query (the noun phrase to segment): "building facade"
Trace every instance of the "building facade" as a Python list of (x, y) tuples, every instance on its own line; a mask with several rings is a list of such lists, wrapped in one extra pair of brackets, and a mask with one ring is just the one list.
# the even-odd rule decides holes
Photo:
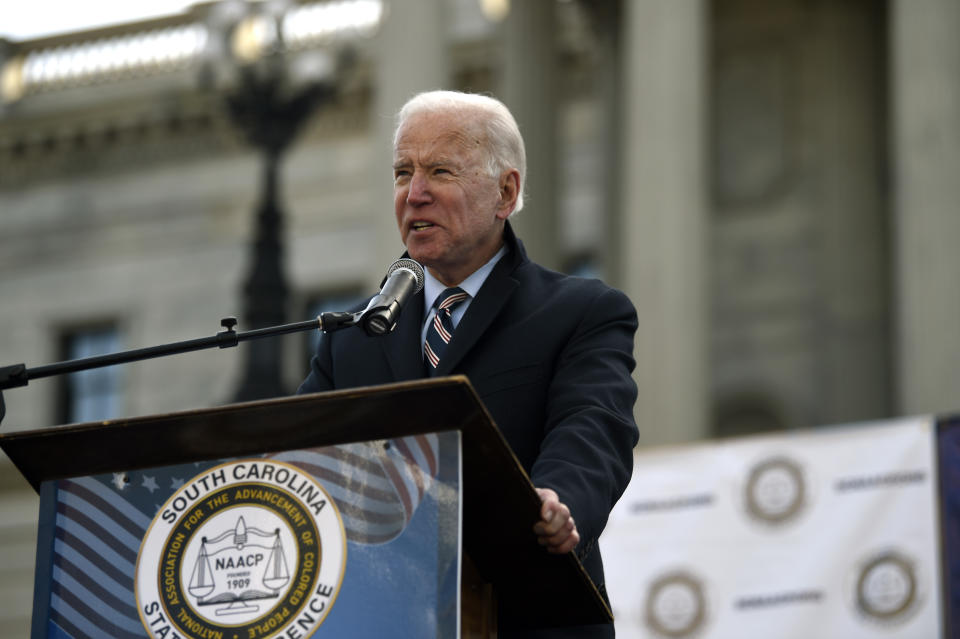
[[(440, 87), (493, 92), (514, 111), (528, 144), (528, 204), (515, 223), (533, 259), (558, 269), (602, 277), (627, 292), (638, 308), (636, 413), (643, 446), (919, 413), (956, 411), (960, 384), (960, 254), (960, 179), (960, 3), (955, 0), (777, 0), (682, 0), (477, 2), (446, 0), (395, 3), (357, 2), (292, 3), (280, 14), (261, 16), (256, 5), (208, 2), (178, 16), (31, 41), (0, 42), (0, 364), (40, 365), (98, 351), (127, 349), (213, 335), (222, 316), (236, 315), (247, 329), (245, 292), (258, 236), (257, 212), (268, 192), (263, 149), (250, 144), (228, 98), (243, 91), (242, 69), (278, 73), (262, 65), (272, 41), (284, 60), (282, 89), (293, 95), (317, 82), (329, 87), (279, 156), (280, 262), (287, 289), (282, 315), (293, 322), (375, 291), (386, 268), (402, 250), (390, 208), (392, 115), (413, 92)], [(6, 392), (5, 432), (106, 416), (129, 417), (233, 402), (247, 365), (243, 345), (133, 364), (79, 381), (48, 379)], [(20, 636), (29, 626), (36, 499), (6, 458), (0, 466), (1, 635)], [(273, 340), (284, 388), (291, 393), (307, 371), (308, 335)], [(283, 36), (283, 48), (268, 36), (270, 24)], [(323, 11), (353, 6), (350, 16)]]

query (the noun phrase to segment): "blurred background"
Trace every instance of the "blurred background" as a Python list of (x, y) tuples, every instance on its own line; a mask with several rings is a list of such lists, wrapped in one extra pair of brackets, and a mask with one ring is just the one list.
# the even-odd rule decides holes
[[(394, 112), (416, 92), (437, 87), (492, 93), (512, 108), (526, 140), (529, 163), (527, 207), (513, 221), (533, 260), (560, 270), (603, 279), (627, 292), (638, 308), (636, 414), (643, 447), (914, 414), (947, 413), (960, 409), (960, 66), (960, 1), (951, 0), (359, 0), (243, 2), (224, 0), (206, 3), (24, 3), (6, 8), (0, 27), (0, 366), (50, 362), (213, 335), (224, 316), (238, 316), (240, 330), (304, 320), (376, 292), (387, 267), (402, 251), (392, 212), (391, 145)], [(30, 383), (7, 392), (2, 432), (203, 407), (292, 393), (306, 373), (313, 335), (300, 334)], [(32, 600), (37, 498), (5, 457), (0, 460), (0, 636), (26, 636)]]

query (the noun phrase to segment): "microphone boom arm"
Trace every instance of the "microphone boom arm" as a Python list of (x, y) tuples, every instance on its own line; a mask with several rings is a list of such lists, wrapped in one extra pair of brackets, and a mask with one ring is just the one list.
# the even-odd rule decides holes
[(373, 298), (365, 310), (358, 312), (325, 312), (312, 320), (241, 332), (236, 331), (237, 320), (234, 316), (221, 319), (222, 330), (214, 336), (62, 362), (31, 368), (22, 363), (0, 368), (0, 423), (5, 415), (5, 406), (1, 390), (29, 385), (28, 380), (72, 373), (81, 371), (216, 347), (221, 348), (233, 347), (242, 341), (316, 329), (329, 332), (361, 324), (368, 335), (383, 335), (393, 330), (403, 305), (410, 297), (422, 289), (424, 280), (423, 268), (416, 262), (408, 258), (402, 258), (392, 264), (381, 286), (381, 292)]
[[(312, 320), (241, 332), (236, 331), (237, 320), (233, 317), (223, 318), (220, 325), (226, 329), (213, 336), (67, 361), (31, 368), (22, 363), (9, 366), (0, 367), (0, 390), (24, 386), (32, 379), (61, 375), (91, 369), (217, 347), (222, 349), (237, 346), (238, 342), (316, 329), (329, 332), (356, 325), (360, 320), (361, 313), (327, 312)], [(3, 400), (0, 395), (0, 407)]]

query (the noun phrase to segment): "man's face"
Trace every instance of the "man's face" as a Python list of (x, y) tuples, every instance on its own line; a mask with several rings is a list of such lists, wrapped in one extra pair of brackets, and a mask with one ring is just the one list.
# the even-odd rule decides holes
[[(430, 269), (431, 273), (447, 286), (455, 286), (489, 260), (501, 246), (505, 220), (511, 211), (501, 193), (501, 180), (490, 176), (485, 167), (482, 140), (471, 132), (474, 128), (461, 117), (446, 113), (426, 113), (411, 116), (399, 130), (394, 155), (394, 185), (395, 213), (401, 237), (411, 257)], [(512, 180), (511, 172), (506, 172), (507, 180)]]

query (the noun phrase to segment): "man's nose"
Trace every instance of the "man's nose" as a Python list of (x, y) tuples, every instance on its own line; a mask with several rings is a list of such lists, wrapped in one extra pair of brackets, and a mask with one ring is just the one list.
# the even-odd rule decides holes
[(428, 181), (423, 173), (416, 170), (410, 180), (407, 198), (408, 203), (412, 205), (417, 205), (431, 202), (432, 198), (430, 192)]

